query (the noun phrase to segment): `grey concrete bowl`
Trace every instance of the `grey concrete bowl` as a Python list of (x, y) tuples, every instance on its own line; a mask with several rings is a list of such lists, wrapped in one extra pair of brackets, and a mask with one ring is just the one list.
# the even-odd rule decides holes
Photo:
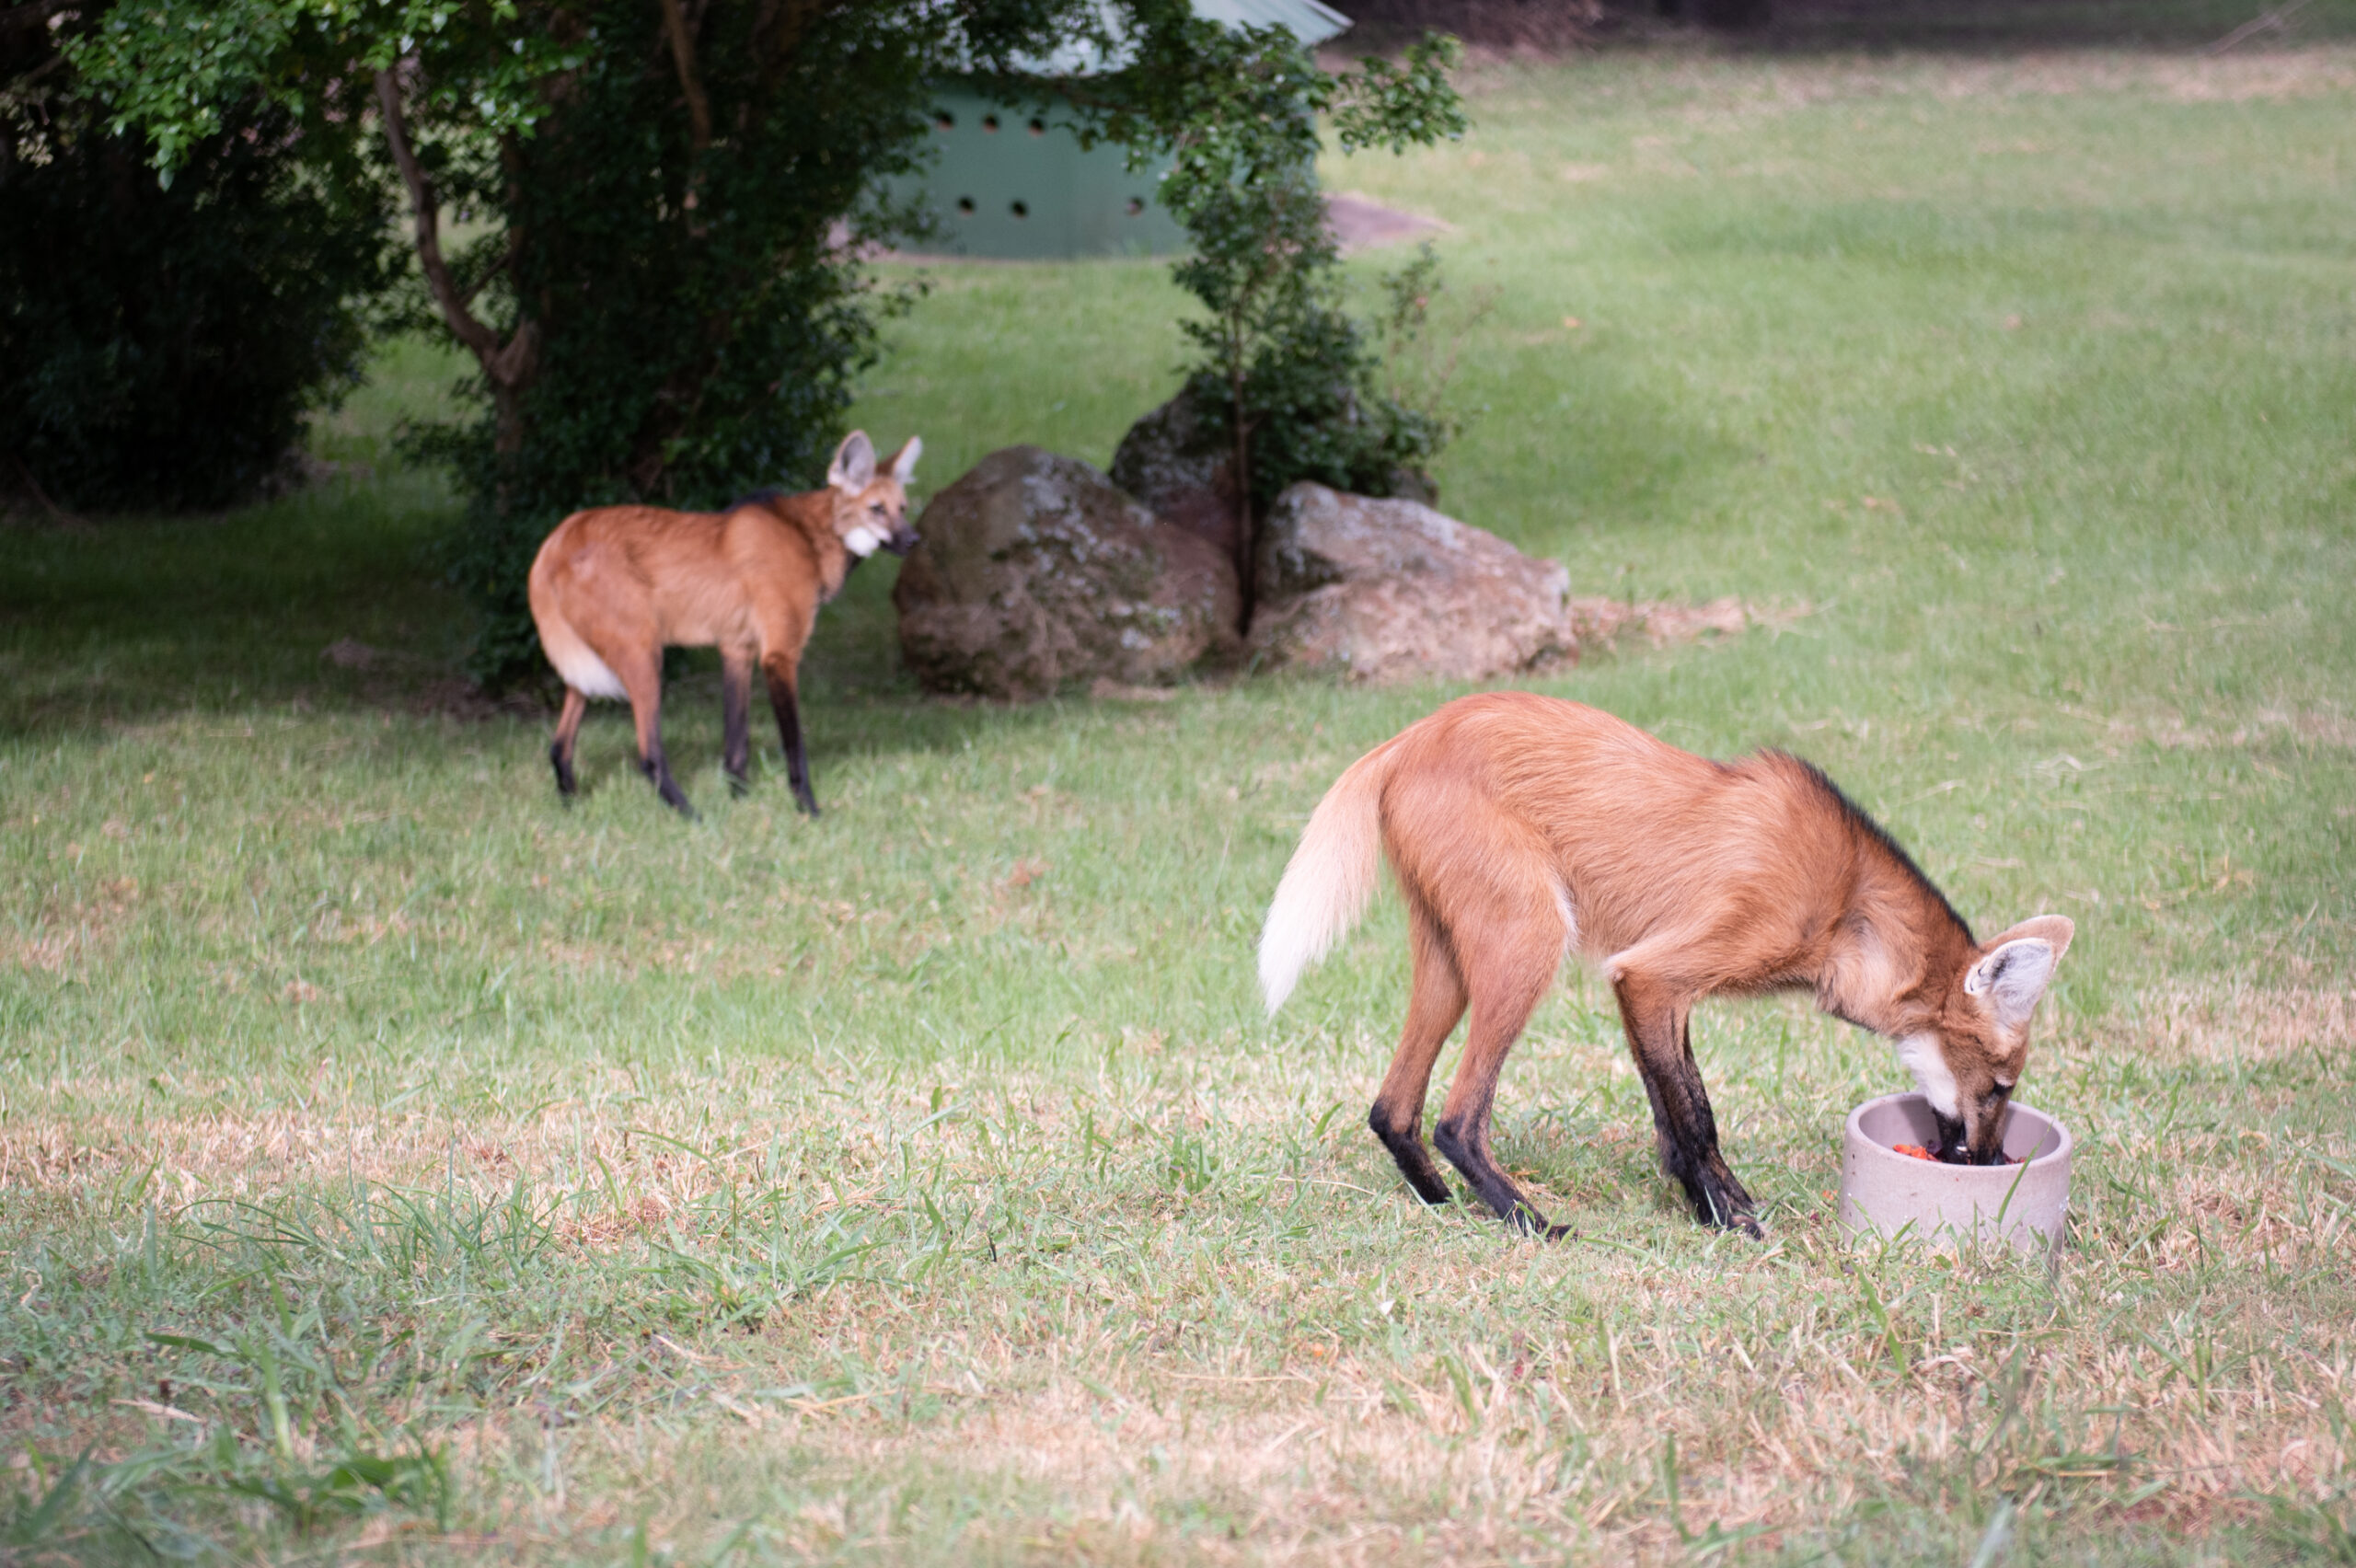
[(1895, 1152), (1897, 1143), (1932, 1146), (1936, 1136), (1933, 1114), (1921, 1093), (1878, 1097), (1854, 1109), (1846, 1121), (1839, 1205), (1839, 1221), (1853, 1233), (1886, 1237), (1909, 1235), (1935, 1247), (1952, 1247), (1961, 1240), (2004, 1239), (2021, 1251), (2058, 1251), (2066, 1217), (2073, 1142), (2067, 1128), (2043, 1113), (2015, 1103), (2007, 1109), (2003, 1147), (2008, 1156), (2026, 1158), (2027, 1164), (1979, 1167), (1928, 1162)]

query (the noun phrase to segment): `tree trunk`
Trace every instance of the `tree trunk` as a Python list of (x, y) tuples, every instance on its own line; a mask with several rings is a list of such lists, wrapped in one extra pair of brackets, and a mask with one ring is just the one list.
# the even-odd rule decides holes
[(428, 284), (447, 326), (476, 358), (491, 387), (495, 417), (495, 450), (503, 456), (521, 452), (524, 437), (521, 398), (537, 375), (539, 332), (537, 323), (524, 317), (503, 343), (495, 329), (470, 312), (471, 292), (460, 290), (439, 247), (439, 200), (410, 142), (396, 69), (384, 69), (375, 74), (376, 93), (387, 143), (410, 194), (415, 213), (415, 243)]
[(1239, 634), (1248, 636), (1254, 608), (1256, 543), (1249, 452), (1249, 427), (1243, 398), (1244, 378), (1240, 358), (1230, 359), (1230, 378), (1236, 514), (1235, 566), (1239, 591), (1240, 615)]

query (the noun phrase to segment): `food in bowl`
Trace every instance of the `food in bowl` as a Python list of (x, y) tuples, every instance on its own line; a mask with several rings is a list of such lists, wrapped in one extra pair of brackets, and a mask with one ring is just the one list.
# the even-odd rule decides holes
[[(1930, 1148), (1921, 1145), (1907, 1143), (1899, 1143), (1891, 1146), (1894, 1152), (1916, 1159), (1939, 1163), (1939, 1157)], [(1997, 1163), (2009, 1165), (2023, 1163), (2021, 1156), (2004, 1155)]]
[(2000, 1239), (2021, 1251), (2055, 1253), (2065, 1229), (2073, 1140), (2066, 1127), (2046, 1113), (2016, 1102), (2007, 1106), (2001, 1148), (2011, 1164), (1982, 1166), (1942, 1162), (1932, 1153), (1938, 1142), (1936, 1117), (1920, 1092), (1882, 1096), (1853, 1110), (1844, 1130), (1838, 1220), (1854, 1234), (1908, 1239), (1936, 1247)]

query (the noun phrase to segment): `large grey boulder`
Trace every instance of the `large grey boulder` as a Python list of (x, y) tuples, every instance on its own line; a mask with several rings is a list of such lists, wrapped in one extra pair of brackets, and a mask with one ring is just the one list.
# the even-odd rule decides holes
[(1265, 666), (1287, 665), (1328, 671), (1357, 680), (1380, 682), (1422, 676), (1478, 680), (1576, 658), (1577, 643), (1569, 614), (1569, 575), (1561, 564), (1528, 557), (1497, 537), (1411, 500), (1369, 500), (1303, 481), (1283, 491), (1257, 534), (1255, 561), (1256, 605), (1247, 646)]
[(895, 593), (904, 660), (928, 689), (1017, 699), (1044, 696), (1071, 683), (1103, 681), (1134, 687), (1166, 683), (1211, 651), (1233, 646), (1240, 605), (1233, 571), (1215, 545), (1160, 519), (1084, 463), (1029, 445), (995, 451), (932, 499), (916, 525), (921, 541), (904, 562)]

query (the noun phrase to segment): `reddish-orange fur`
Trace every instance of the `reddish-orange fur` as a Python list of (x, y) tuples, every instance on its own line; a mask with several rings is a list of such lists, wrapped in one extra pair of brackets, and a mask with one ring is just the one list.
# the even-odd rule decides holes
[(796, 495), (763, 493), (717, 513), (682, 513), (642, 505), (594, 509), (569, 516), (545, 541), (530, 571), (528, 597), (544, 650), (568, 686), (550, 754), (561, 795), (573, 794), (572, 751), (589, 696), (627, 697), (632, 708), (641, 766), (669, 804), (690, 811), (667, 767), (660, 735), (662, 651), (668, 646), (718, 646), (723, 671), (724, 771), (740, 792), (747, 784), (751, 672), (762, 671), (779, 724), (791, 787), (802, 808), (816, 814), (798, 716), (798, 667), (819, 606), (837, 591), (856, 559), (878, 547), (904, 554), (916, 539), (906, 525), (906, 485), (921, 445), (913, 438), (881, 469), (864, 433), (854, 432), (838, 451), (826, 489)]
[(1537, 1217), (1489, 1152), (1490, 1109), (1502, 1062), (1566, 955), (1575, 950), (1599, 963), (1615, 991), (1628, 1040), (1651, 1097), (1663, 1169), (1680, 1182), (1703, 1220), (1757, 1230), (1754, 1203), (1720, 1157), (1713, 1116), (1687, 1038), (1691, 1009), (1703, 996), (1808, 989), (1825, 1010), (1902, 1042), (1927, 1091), (1952, 1090), (1940, 1116), (1943, 1158), (1989, 1163), (2000, 1158), (2004, 1103), (2026, 1060), (2027, 1014), (2072, 935), (2068, 920), (2042, 916), (1982, 945), (1900, 849), (1811, 766), (1774, 751), (1724, 764), (1691, 755), (1594, 709), (1525, 693), (1492, 693), (1450, 703), (1352, 765), (1320, 805), (1278, 892), (1263, 940), (1262, 969), (1273, 1009), (1299, 974), (1351, 922), (1372, 884), (1375, 844), (1388, 856), (1409, 908), (1414, 984), (1404, 1031), (1369, 1120), (1419, 1194), (1437, 1203), (1448, 1193), (1419, 1137), (1425, 1097), (1437, 1055), (1461, 1017), (1472, 1013), (1462, 1060), (1435, 1130), (1435, 1142), (1499, 1214), (1526, 1225)]

